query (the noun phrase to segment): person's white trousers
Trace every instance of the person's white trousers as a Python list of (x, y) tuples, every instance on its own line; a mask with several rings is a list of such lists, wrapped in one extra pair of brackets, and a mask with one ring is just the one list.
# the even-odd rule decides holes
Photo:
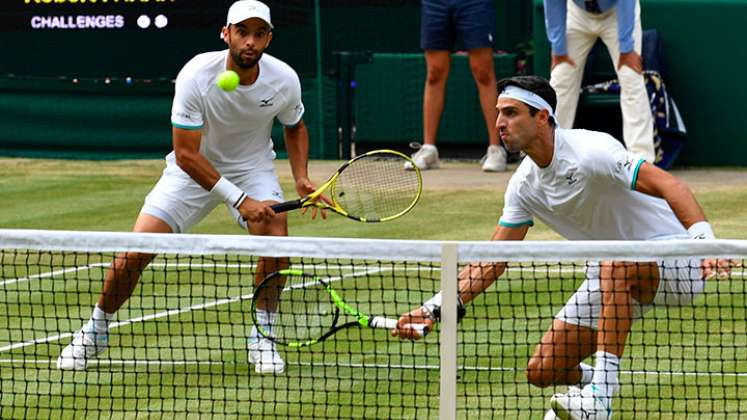
[[(585, 64), (589, 53), (597, 39), (601, 38), (606, 46), (614, 64), (621, 87), (620, 101), (623, 125), (623, 139), (628, 150), (640, 156), (650, 163), (655, 162), (655, 153), (653, 141), (653, 119), (643, 76), (626, 66), (618, 70), (619, 46), (616, 8), (599, 15), (587, 12), (578, 7), (572, 0), (568, 0), (567, 26), (566, 33), (568, 55), (576, 63), (575, 67), (563, 62), (552, 70), (550, 83), (555, 90), (558, 98), (557, 112), (560, 128), (572, 128), (577, 108)], [(634, 41), (636, 52), (641, 53), (642, 37), (640, 14), (640, 5), (637, 1), (635, 16)]]

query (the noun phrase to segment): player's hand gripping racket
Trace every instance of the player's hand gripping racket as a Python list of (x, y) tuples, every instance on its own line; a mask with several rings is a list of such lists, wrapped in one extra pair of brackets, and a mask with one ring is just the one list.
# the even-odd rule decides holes
[[(312, 206), (327, 209), (357, 221), (366, 222), (381, 222), (391, 220), (404, 215), (414, 207), (420, 198), (422, 187), (422, 178), (420, 172), (409, 157), (396, 151), (386, 150), (376, 150), (358, 156), (342, 165), (322, 186), (307, 196), (299, 199), (276, 204), (270, 207), (277, 213)], [(410, 162), (415, 170), (404, 170), (405, 162)], [(330, 198), (329, 202), (318, 198), (324, 194)]]
[[(312, 345), (323, 341), (341, 330), (352, 327), (365, 327), (391, 330), (396, 328), (397, 319), (366, 315), (344, 302), (340, 296), (332, 287), (330, 282), (294, 269), (285, 269), (273, 273), (266, 277), (255, 290), (252, 305), (252, 317), (259, 333), (278, 344), (296, 348)], [(270, 312), (271, 322), (261, 322), (257, 317), (257, 308)], [(409, 326), (422, 337), (428, 333), (425, 324), (413, 324)], [(284, 287), (282, 279), (287, 276)]]

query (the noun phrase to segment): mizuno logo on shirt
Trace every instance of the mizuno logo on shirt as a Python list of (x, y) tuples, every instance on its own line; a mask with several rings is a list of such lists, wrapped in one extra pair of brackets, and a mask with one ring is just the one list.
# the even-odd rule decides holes
[(568, 183), (568, 185), (572, 185), (576, 183), (578, 180), (579, 179), (575, 177), (575, 172), (571, 172), (566, 176), (565, 177)]
[(271, 98), (260, 100), (260, 107), (266, 107), (273, 106), (273, 102), (274, 97), (269, 97)]
[(633, 162), (630, 158), (628, 158), (624, 160), (619, 160), (617, 163), (617, 168), (618, 172), (624, 168), (627, 170), (629, 170), (632, 168)]

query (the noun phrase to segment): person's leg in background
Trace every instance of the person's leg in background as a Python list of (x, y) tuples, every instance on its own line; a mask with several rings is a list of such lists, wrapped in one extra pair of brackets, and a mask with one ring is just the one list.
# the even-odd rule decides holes
[(560, 128), (571, 129), (575, 119), (584, 69), (588, 55), (598, 37), (593, 28), (594, 15), (578, 8), (572, 0), (568, 0), (567, 9), (566, 38), (568, 57), (575, 62), (575, 66), (564, 62), (557, 65), (551, 70), (550, 84), (556, 92), (557, 100), (556, 112)]
[(457, 33), (468, 52), (470, 68), (478, 90), (483, 117), (485, 121), (489, 144), (483, 162), (482, 170), (489, 172), (506, 171), (506, 152), (500, 145), (495, 124), (497, 118), (496, 101), (497, 103), (496, 77), (494, 68), (493, 53), (495, 26), (495, 6), (493, 0), (469, 0), (455, 4), (456, 9), (454, 17)]
[[(423, 0), (421, 4), (421, 47), (424, 51), (427, 71), (424, 89), (423, 102), (423, 144), (419, 151), (413, 155), (413, 160), (420, 169), (434, 169), (440, 166), (436, 144), (438, 129), (445, 102), (445, 90), (451, 63), (450, 55), (455, 39), (455, 33), (451, 18), (450, 5), (444, 0)], [(404, 168), (410, 169), (409, 162)]]
[[(423, 105), (423, 138), (424, 146), (421, 150), (425, 151), (432, 147), (435, 152), (436, 140), (439, 126), (445, 103), (445, 90), (451, 63), (449, 50), (426, 50), (425, 53), (427, 72), (424, 90)], [(425, 165), (420, 165), (420, 162), (415, 161), (421, 169), (437, 168), (439, 165), (437, 151), (434, 160), (430, 160), (424, 161)]]
[[(612, 13), (607, 19), (602, 38), (606, 45), (615, 67), (621, 90), (620, 98), (623, 126), (623, 139), (627, 149), (631, 152), (640, 156), (650, 163), (655, 163), (654, 132), (654, 123), (644, 78), (642, 74), (624, 65), (618, 69), (618, 61), (620, 56), (616, 14)], [(640, 17), (640, 4), (636, 3), (634, 38), (634, 49), (640, 56), (642, 49), (642, 29)]]

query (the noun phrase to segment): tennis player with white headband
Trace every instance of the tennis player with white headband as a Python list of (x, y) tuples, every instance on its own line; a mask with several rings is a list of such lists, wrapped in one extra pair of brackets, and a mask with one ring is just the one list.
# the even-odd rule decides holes
[[(556, 95), (547, 80), (534, 76), (520, 76), (498, 81), (497, 126), (501, 139), (509, 151), (523, 151), (527, 155), (510, 180), (506, 191), (503, 211), (492, 240), (523, 240), (536, 217), (568, 240), (626, 240), (713, 239), (713, 232), (693, 194), (681, 180), (628, 152), (619, 141), (607, 134), (595, 131), (559, 129), (555, 117)], [(715, 274), (728, 275), (731, 262), (711, 259), (674, 260), (660, 259), (648, 262), (604, 261), (588, 264), (586, 279), (556, 316), (529, 361), (526, 372), (528, 381), (535, 386), (572, 385), (569, 392), (553, 395), (545, 419), (609, 419), (613, 409), (612, 399), (619, 391), (618, 368), (632, 324), (654, 306), (690, 304), (704, 289), (705, 281)], [(481, 263), (468, 264), (459, 274), (459, 313), (465, 313), (464, 306), (492, 284), (505, 271), (505, 263)], [(418, 337), (406, 324), (425, 323), (430, 329), (439, 319), (442, 295), (438, 294), (418, 308), (402, 316), (393, 334), (410, 340)], [(592, 355), (597, 364), (593, 367), (581, 362)]]

